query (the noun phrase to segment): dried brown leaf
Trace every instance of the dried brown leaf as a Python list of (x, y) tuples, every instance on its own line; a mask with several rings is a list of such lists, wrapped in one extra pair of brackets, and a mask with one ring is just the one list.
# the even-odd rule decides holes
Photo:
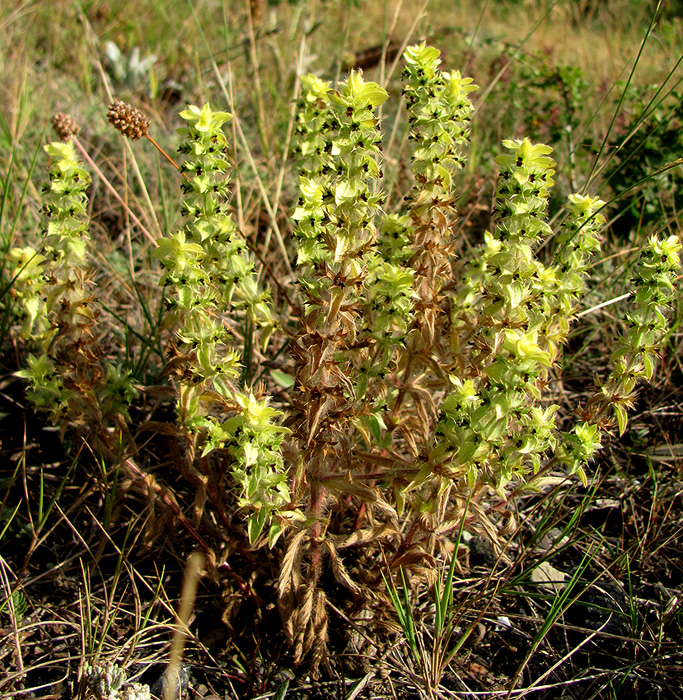
[[(387, 524), (383, 524), (370, 528), (357, 530), (343, 540), (340, 538), (336, 543), (337, 548), (341, 549), (356, 545), (374, 542), (387, 537), (395, 536), (397, 532), (396, 528)], [(337, 538), (330, 538), (335, 540)]]
[(352, 580), (345, 567), (342, 560), (338, 555), (334, 544), (329, 540), (325, 542), (325, 546), (328, 552), (334, 575), (336, 580), (345, 587), (355, 596), (359, 596), (362, 593), (360, 587)]
[(407, 568), (413, 568), (417, 565), (425, 565), (429, 568), (433, 568), (435, 562), (434, 557), (427, 552), (419, 543), (413, 543), (406, 548), (392, 560), (392, 568), (404, 567)]
[(182, 434), (177, 424), (176, 423), (172, 423), (156, 421), (149, 421), (140, 425), (138, 432), (145, 432), (143, 431), (151, 432), (172, 437), (178, 436)]
[(279, 594), (280, 598), (298, 590), (302, 582), (301, 573), (301, 562), (303, 551), (303, 545), (307, 535), (306, 529), (293, 536), (289, 543), (281, 566), (279, 578)]

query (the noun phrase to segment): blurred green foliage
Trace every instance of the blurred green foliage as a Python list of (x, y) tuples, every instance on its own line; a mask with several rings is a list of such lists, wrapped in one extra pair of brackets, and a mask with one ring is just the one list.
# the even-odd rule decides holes
[(644, 87), (633, 87), (628, 89), (624, 103), (624, 121), (619, 125), (609, 145), (613, 152), (613, 156), (604, 174), (616, 197), (623, 196), (619, 218), (613, 227), (618, 236), (625, 239), (641, 230), (647, 232), (672, 224), (679, 216), (683, 202), (683, 165), (669, 166), (683, 154), (683, 93), (672, 92), (662, 98), (660, 86), (652, 85)]

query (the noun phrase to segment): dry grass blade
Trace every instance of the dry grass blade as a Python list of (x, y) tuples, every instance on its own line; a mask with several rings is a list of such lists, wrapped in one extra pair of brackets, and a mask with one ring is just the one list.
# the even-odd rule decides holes
[(165, 673), (164, 694), (163, 700), (178, 700), (182, 693), (180, 682), (180, 674), (184, 644), (189, 632), (190, 618), (194, 607), (198, 584), (204, 559), (200, 553), (193, 553), (187, 562), (181, 595), (181, 601), (177, 616), (177, 624), (172, 643), (168, 666)]

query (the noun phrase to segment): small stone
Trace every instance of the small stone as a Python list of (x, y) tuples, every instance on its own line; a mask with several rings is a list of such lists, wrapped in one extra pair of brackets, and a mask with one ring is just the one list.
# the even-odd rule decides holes
[(495, 565), (497, 560), (497, 556), (489, 539), (481, 535), (473, 535), (468, 544), (469, 548), (469, 560), (470, 566), (486, 566), (491, 567)]
[(618, 585), (608, 582), (597, 582), (586, 587), (574, 604), (569, 607), (565, 614), (565, 620), (575, 626), (623, 637), (631, 637), (631, 627), (628, 615), (629, 608), (627, 596)]

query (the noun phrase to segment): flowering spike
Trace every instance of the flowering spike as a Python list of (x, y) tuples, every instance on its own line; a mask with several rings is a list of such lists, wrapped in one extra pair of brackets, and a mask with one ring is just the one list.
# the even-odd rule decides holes
[[(188, 123), (179, 131), (185, 138), (178, 149), (187, 156), (179, 169), (187, 178), (182, 182), (184, 225), (180, 230), (160, 240), (155, 255), (161, 260), (163, 272), (160, 282), (169, 292), (165, 327), (175, 327), (174, 357), (165, 371), (178, 379), (178, 414), (196, 454), (209, 466), (208, 458), (216, 451), (225, 450), (230, 454), (232, 475), (241, 486), (240, 507), (245, 509), (250, 540), (253, 544), (276, 514), (284, 518), (282, 511), (290, 499), (279, 445), (287, 430), (274, 423), (281, 414), (268, 406), (268, 399), (256, 399), (253, 393), (240, 391), (232, 381), (240, 374), (240, 353), (231, 346), (232, 339), (223, 318), (242, 311), (267, 340), (273, 326), (268, 293), (260, 288), (251, 259), (229, 211), (227, 140), (221, 127), (233, 117), (225, 112), (213, 111), (208, 104), (201, 108), (191, 105), (179, 115)], [(212, 473), (213, 488), (221, 489), (221, 476)], [(227, 418), (215, 414), (221, 408), (234, 414)]]
[(129, 139), (135, 141), (147, 135), (151, 121), (145, 116), (141, 110), (129, 104), (117, 100), (108, 106), (108, 121), (120, 132)]
[(52, 119), (52, 125), (55, 132), (61, 140), (68, 141), (72, 136), (76, 136), (80, 131), (80, 126), (72, 116), (57, 112)]

